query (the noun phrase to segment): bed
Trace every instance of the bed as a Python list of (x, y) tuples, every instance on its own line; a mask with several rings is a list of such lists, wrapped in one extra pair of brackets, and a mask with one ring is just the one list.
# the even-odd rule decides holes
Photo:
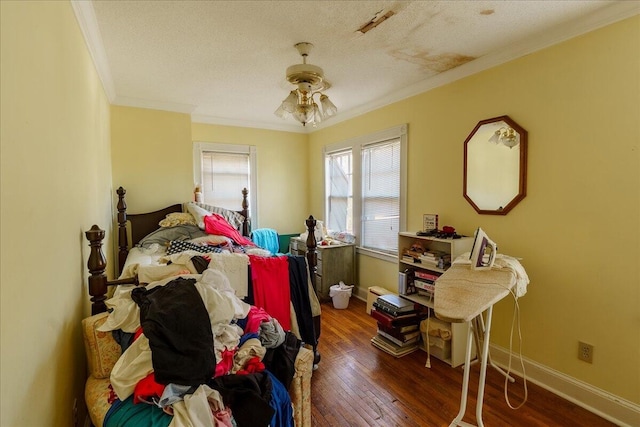
[[(96, 426), (134, 425), (173, 426), (196, 424), (194, 420), (208, 420), (202, 425), (275, 426), (311, 426), (310, 378), (320, 358), (317, 348), (319, 333), (319, 306), (312, 281), (316, 261), (314, 232), (309, 232), (307, 258), (273, 254), (251, 244), (246, 189), (240, 211), (210, 210), (216, 207), (191, 202), (175, 204), (153, 212), (132, 215), (127, 213), (124, 188), (120, 187), (118, 193), (118, 278), (109, 282), (105, 274), (107, 264), (101, 247), (105, 232), (95, 225), (85, 233), (91, 249), (87, 264), (90, 274), (88, 281), (92, 315), (82, 321), (89, 371), (84, 396), (92, 423)], [(290, 299), (288, 310), (268, 302), (284, 282), (284, 275), (289, 275)], [(204, 222), (205, 236), (190, 237), (200, 225)], [(315, 221), (311, 215), (305, 222), (309, 231), (315, 230)], [(158, 239), (171, 239), (172, 233), (179, 233), (179, 239), (158, 244)], [(237, 259), (245, 259), (245, 268), (238, 268)]]

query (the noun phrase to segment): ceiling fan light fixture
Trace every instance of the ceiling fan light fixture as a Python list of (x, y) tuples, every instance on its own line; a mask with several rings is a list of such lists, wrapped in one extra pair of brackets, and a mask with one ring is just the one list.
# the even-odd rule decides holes
[[(289, 66), (286, 71), (286, 78), (288, 82), (296, 86), (296, 89), (292, 90), (289, 95), (275, 112), (276, 116), (286, 119), (290, 114), (304, 126), (308, 123), (312, 123), (315, 126), (324, 119), (334, 116), (337, 112), (337, 108), (322, 91), (327, 90), (331, 85), (325, 80), (322, 68), (311, 64), (307, 64), (307, 57), (313, 45), (307, 42), (302, 42), (294, 45), (303, 59), (303, 63)], [(314, 100), (314, 95), (320, 95), (319, 101), (320, 107)]]
[(488, 141), (495, 144), (502, 144), (506, 146), (511, 149), (519, 144), (520, 140), (519, 135), (513, 128), (509, 127), (502, 127), (495, 131), (489, 139)]
[(320, 101), (324, 115), (327, 118), (334, 116), (337, 112), (337, 108), (330, 100), (327, 95), (323, 94), (321, 94), (320, 99)]

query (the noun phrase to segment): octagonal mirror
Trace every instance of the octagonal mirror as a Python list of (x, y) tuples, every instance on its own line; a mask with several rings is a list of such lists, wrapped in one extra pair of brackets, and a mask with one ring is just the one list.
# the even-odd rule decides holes
[(527, 132), (507, 115), (494, 118), (480, 121), (465, 140), (464, 147), (464, 197), (475, 209), (480, 214), (505, 215), (519, 203), (526, 196), (526, 168), (527, 146)]

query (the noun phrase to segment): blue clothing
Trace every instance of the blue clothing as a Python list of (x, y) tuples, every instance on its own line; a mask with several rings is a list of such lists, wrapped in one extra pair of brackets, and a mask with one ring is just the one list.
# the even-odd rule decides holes
[(279, 253), (279, 243), (278, 234), (276, 230), (268, 228), (260, 228), (252, 231), (251, 236), (252, 241), (259, 247), (265, 249), (269, 251), (273, 254)]
[(271, 399), (270, 404), (276, 411), (271, 420), (270, 426), (275, 427), (294, 427), (293, 412), (290, 397), (287, 390), (284, 386), (272, 373), (265, 369), (265, 371), (271, 379), (272, 387)]

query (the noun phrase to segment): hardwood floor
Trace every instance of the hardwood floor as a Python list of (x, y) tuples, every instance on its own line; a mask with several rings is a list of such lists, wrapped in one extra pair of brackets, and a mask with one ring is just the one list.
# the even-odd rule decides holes
[[(335, 310), (330, 302), (322, 304), (322, 327), (319, 347), (322, 359), (312, 378), (312, 420), (314, 426), (381, 426), (415, 427), (448, 426), (459, 412), (463, 367), (453, 368), (435, 358), (431, 357), (431, 369), (425, 368), (426, 353), (421, 350), (400, 358), (395, 358), (374, 347), (369, 341), (376, 332), (376, 321), (366, 314), (364, 302), (352, 296), (347, 310)], [(504, 377), (489, 366), (487, 373), (483, 412), (483, 422), (487, 427), (504, 426), (532, 427), (549, 426), (585, 426), (594, 427), (615, 425), (528, 381), (528, 401), (518, 410), (509, 409), (504, 396)], [(475, 363), (470, 376), (470, 390), (464, 422), (476, 424), (475, 409), (479, 369)], [(522, 379), (516, 377), (516, 383), (509, 385), (509, 400), (514, 407), (522, 401), (524, 392)]]

